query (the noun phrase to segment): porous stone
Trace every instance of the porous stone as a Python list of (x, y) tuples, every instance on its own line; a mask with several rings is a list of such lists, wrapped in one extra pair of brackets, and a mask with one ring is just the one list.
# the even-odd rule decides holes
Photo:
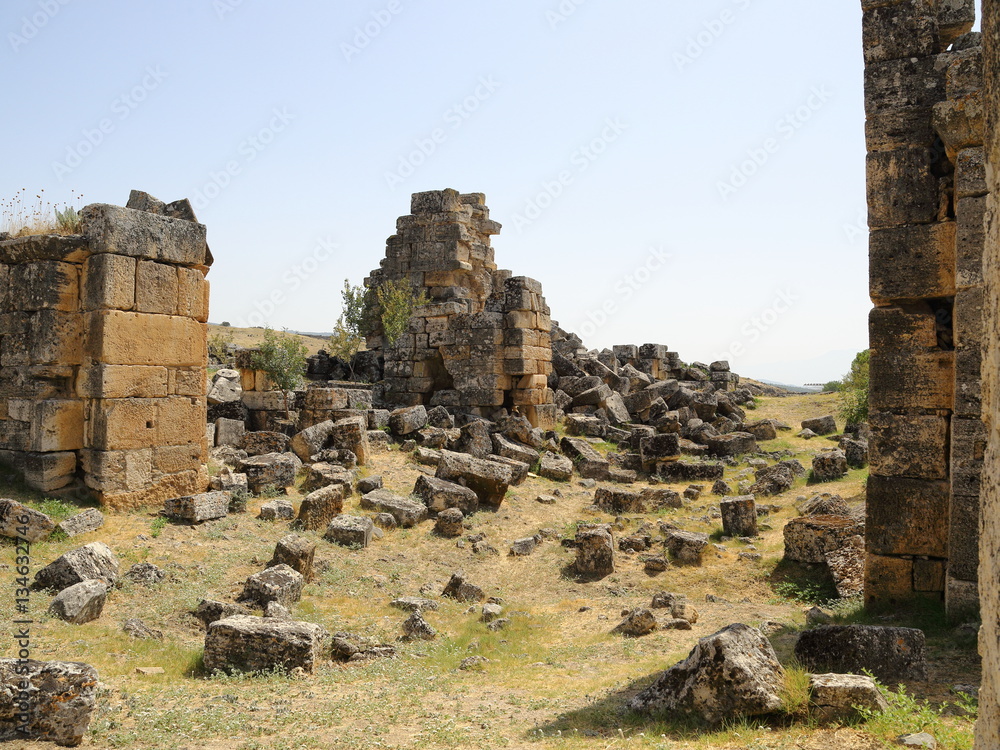
[(363, 548), (369, 546), (374, 530), (374, 525), (370, 518), (341, 515), (333, 519), (324, 533), (324, 538), (331, 542), (345, 546), (355, 546)]
[(419, 611), (415, 611), (404, 622), (402, 626), (403, 634), (403, 640), (407, 641), (418, 640), (432, 640), (437, 637), (437, 632), (423, 617)]
[(119, 567), (117, 558), (109, 547), (101, 542), (92, 542), (82, 547), (67, 552), (40, 570), (35, 574), (33, 588), (60, 591), (72, 585), (93, 579), (103, 580), (109, 586), (114, 584), (118, 577)]
[(95, 531), (104, 525), (104, 517), (103, 513), (95, 508), (90, 508), (67, 519), (59, 523), (57, 527), (70, 538)]
[(383, 480), (380, 475), (376, 475), (358, 479), (356, 488), (359, 494), (363, 495), (383, 487)]
[(309, 582), (312, 578), (316, 543), (310, 539), (294, 534), (289, 534), (277, 542), (272, 558), (268, 566), (269, 568), (284, 564), (301, 574), (305, 582)]
[(439, 512), (436, 518), (435, 525), (435, 532), (444, 537), (457, 537), (463, 534), (465, 517), (460, 509), (456, 507), (451, 507)]
[(723, 500), (720, 505), (724, 533), (729, 536), (736, 537), (754, 537), (758, 536), (757, 513), (754, 495), (745, 495), (730, 498)]
[(427, 518), (429, 509), (421, 503), (403, 497), (384, 489), (380, 489), (362, 496), (360, 504), (363, 509), (391, 514), (399, 526), (406, 528), (414, 526)]
[(791, 560), (808, 563), (826, 563), (826, 553), (842, 549), (851, 537), (863, 535), (865, 529), (859, 520), (849, 516), (827, 516), (818, 515), (798, 517), (789, 521), (783, 529), (784, 547), (784, 558)]
[(302, 529), (310, 531), (323, 531), (328, 527), (331, 521), (343, 511), (344, 497), (344, 485), (334, 485), (327, 486), (309, 493), (302, 501), (296, 521)]
[(169, 517), (175, 518), (192, 523), (198, 523), (228, 516), (232, 495), (228, 492), (217, 491), (167, 500), (164, 505), (164, 514)]
[(48, 612), (55, 617), (74, 624), (83, 624), (97, 619), (103, 610), (105, 604), (108, 587), (102, 580), (92, 579), (65, 588), (54, 598), (49, 607)]
[[(61, 746), (73, 747), (81, 744), (89, 727), (95, 707), (99, 678), (97, 671), (87, 663), (44, 661), (10, 659), (0, 659), (0, 741), (27, 740), (49, 741)], [(27, 715), (23, 716), (19, 704), (22, 693), (26, 693)]]
[(539, 471), (541, 477), (557, 481), (568, 481), (572, 476), (573, 468), (573, 464), (570, 458), (551, 452), (544, 452), (542, 456)]
[(848, 468), (846, 456), (842, 450), (836, 450), (819, 453), (812, 459), (812, 477), (818, 481), (834, 481), (847, 475)]
[(576, 573), (589, 576), (604, 576), (614, 572), (615, 568), (614, 540), (608, 525), (597, 525), (589, 527), (580, 527), (575, 535), (576, 557), (574, 565)]
[(412, 494), (423, 502), (431, 513), (439, 513), (450, 508), (458, 509), (463, 515), (470, 515), (478, 509), (479, 499), (477, 494), (473, 490), (459, 484), (435, 477), (422, 475), (417, 478)]
[(875, 712), (882, 712), (888, 709), (888, 703), (871, 677), (865, 675), (828, 673), (810, 675), (809, 682), (810, 713), (820, 722), (836, 722), (843, 723), (857, 718), (860, 714), (858, 709), (863, 708)]
[(147, 586), (152, 586), (158, 584), (166, 578), (166, 572), (152, 563), (144, 562), (134, 564), (123, 574), (123, 578), (135, 584)]
[(151, 628), (140, 619), (136, 618), (128, 618), (122, 624), (122, 631), (132, 638), (139, 640), (163, 640), (163, 635), (162, 631)]
[(448, 583), (443, 590), (442, 595), (443, 596), (455, 599), (461, 602), (479, 602), (486, 598), (482, 589), (467, 580), (464, 571), (458, 571), (453, 573)]
[(671, 531), (665, 538), (665, 547), (673, 559), (682, 564), (689, 564), (700, 565), (704, 551), (708, 544), (708, 535), (703, 533), (679, 531)]
[(781, 707), (785, 674), (769, 642), (757, 629), (741, 624), (733, 624), (714, 634), (700, 640), (686, 659), (663, 673), (654, 684), (630, 700), (627, 707), (639, 713), (673, 717), (692, 716), (713, 724), (741, 715), (749, 716), (774, 712)]
[(859, 673), (868, 669), (881, 683), (894, 684), (901, 680), (925, 680), (927, 676), (924, 633), (918, 629), (864, 625), (829, 625), (801, 632), (795, 647), (795, 655), (806, 669), (814, 672)]
[(535, 537), (525, 537), (514, 541), (511, 545), (509, 552), (509, 556), (528, 556), (533, 553), (537, 545), (537, 541)]
[(305, 580), (304, 576), (287, 564), (281, 563), (249, 576), (244, 585), (243, 591), (238, 600), (242, 602), (265, 608), (269, 602), (274, 601), (286, 607), (300, 600)]
[(831, 415), (822, 417), (809, 419), (801, 421), (801, 426), (803, 430), (808, 429), (819, 436), (827, 435), (835, 433), (837, 429), (835, 418)]
[(191, 614), (200, 621), (206, 628), (214, 622), (234, 616), (239, 615), (251, 615), (251, 611), (246, 607), (241, 604), (202, 599), (196, 608)]
[(232, 672), (236, 671), (248, 673), (277, 670), (290, 671), (297, 668), (311, 674), (321, 659), (323, 647), (329, 636), (321, 626), (310, 623), (277, 619), (242, 616), (236, 615), (210, 624), (206, 634), (204, 653), (205, 668), (210, 673), (217, 670)]
[(270, 453), (261, 455), (252, 456), (239, 463), (239, 471), (247, 476), (249, 490), (255, 494), (259, 494), (263, 491), (269, 489), (281, 489), (289, 487), (294, 484), (297, 467), (292, 455), (285, 453)]
[(11, 499), (0, 499), (0, 535), (12, 538), (21, 538), (33, 543), (48, 536), (55, 529), (55, 523), (46, 515)]
[(393, 434), (400, 436), (409, 435), (424, 427), (427, 423), (428, 417), (426, 408), (420, 405), (395, 410), (390, 413), (388, 421), (388, 425)]
[(630, 637), (640, 637), (648, 634), (656, 630), (658, 626), (656, 618), (650, 609), (646, 608), (637, 608), (630, 611), (625, 615), (620, 623), (614, 628), (612, 632), (624, 635)]
[(284, 499), (275, 499), (262, 505), (259, 512), (258, 518), (271, 521), (280, 520), (291, 520), (295, 517), (294, 508), (290, 500)]
[(510, 467), (499, 463), (451, 451), (442, 451), (442, 457), (436, 472), (437, 478), (463, 485), (474, 491), (478, 497), (480, 503), (495, 508), (500, 507), (512, 480), (512, 471)]

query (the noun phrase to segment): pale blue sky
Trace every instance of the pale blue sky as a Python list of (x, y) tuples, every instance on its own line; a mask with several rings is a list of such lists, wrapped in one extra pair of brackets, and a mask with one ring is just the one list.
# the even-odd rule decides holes
[(328, 331), (338, 315), (343, 279), (358, 283), (380, 261), (397, 216), (408, 213), (410, 192), (446, 188), (485, 193), (494, 218), (505, 226), (494, 242), (498, 265), (541, 280), (555, 319), (597, 348), (619, 343), (665, 342), (686, 360), (712, 360), (729, 351), (736, 371), (796, 383), (838, 377), (867, 340), (867, 290), (860, 3), (762, 0), (706, 0), (685, 3), (644, 0), (507, 0), (502, 3), (381, 0), (348, 3), (212, 0), (6, 0), (0, 13), (6, 133), (0, 196), (42, 188), (56, 201), (82, 191), (85, 202), (124, 203), (132, 187), (168, 200), (195, 199), (214, 253), (211, 319)]

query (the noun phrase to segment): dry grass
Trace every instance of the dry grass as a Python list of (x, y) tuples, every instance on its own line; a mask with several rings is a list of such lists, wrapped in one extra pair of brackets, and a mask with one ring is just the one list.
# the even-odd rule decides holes
[[(45, 618), (49, 595), (33, 595), (35, 658), (83, 660), (98, 667), (104, 689), (87, 745), (102, 748), (442, 748), (820, 748), (876, 748), (899, 724), (886, 722), (874, 737), (862, 727), (821, 728), (785, 719), (738, 722), (718, 730), (641, 720), (624, 712), (625, 700), (690, 651), (696, 640), (734, 622), (777, 621), (787, 628), (772, 639), (783, 660), (788, 658), (807, 605), (777, 593), (781, 579), (816, 580), (816, 570), (781, 567), (781, 526), (794, 515), (795, 496), (821, 488), (849, 497), (863, 494), (863, 471), (822, 488), (800, 485), (774, 500), (781, 510), (766, 519), (756, 547), (763, 557), (758, 563), (737, 558), (746, 545), (733, 541), (709, 550), (702, 567), (675, 567), (651, 577), (636, 555), (619, 554), (617, 572), (599, 581), (579, 581), (569, 569), (574, 553), (549, 539), (529, 558), (507, 557), (509, 542), (547, 528), (566, 533), (577, 520), (615, 520), (587, 512), (594, 490), (533, 478), (511, 490), (499, 512), (480, 512), (470, 519), (468, 534), (482, 532), (500, 555), (474, 556), (470, 545), (434, 536), (430, 524), (391, 532), (362, 551), (340, 548), (317, 538), (318, 579), (307, 586), (292, 614), (335, 631), (347, 630), (385, 642), (396, 642), (405, 614), (388, 606), (397, 595), (418, 595), (422, 586), (439, 593), (453, 571), (461, 569), (490, 595), (501, 598), (513, 625), (495, 634), (478, 621), (478, 608), (444, 599), (426, 618), (441, 634), (434, 642), (398, 644), (399, 658), (347, 665), (325, 664), (312, 676), (207, 677), (199, 671), (203, 632), (187, 613), (202, 598), (234, 599), (248, 575), (260, 570), (289, 526), (255, 520), (261, 500), (251, 501), (250, 512), (195, 527), (168, 523), (153, 537), (154, 514), (110, 515), (104, 528), (86, 537), (34, 545), (36, 569), (71, 548), (100, 538), (115, 549), (124, 567), (145, 560), (165, 568), (171, 577), (153, 590), (131, 585), (114, 591), (100, 620), (78, 627)], [(686, 594), (701, 614), (693, 631), (658, 631), (639, 640), (610, 634), (624, 610), (648, 604), (654, 592), (666, 590)], [(938, 700), (954, 682), (977, 682), (974, 647), (932, 638), (932, 683), (910, 687)], [(667, 520), (685, 529), (718, 533), (721, 523), (710, 516), (719, 499), (706, 494), (686, 507), (651, 516), (623, 517), (624, 534), (647, 521)], [(799, 419), (831, 413), (835, 406), (830, 396), (764, 399), (754, 416), (779, 418), (798, 428)], [(366, 473), (381, 474), (388, 488), (407, 495), (422, 470), (408, 455), (393, 451), (376, 455)], [(166, 634), (163, 643), (133, 641), (120, 632), (120, 622), (135, 615)], [(780, 438), (805, 463), (829, 441)], [(792, 670), (788, 688), (790, 714), (802, 715), (802, 672)], [(473, 653), (490, 659), (479, 671), (458, 671), (460, 661)], [(969, 719), (945, 717), (958, 736), (972, 735)], [(138, 666), (162, 666), (167, 674), (147, 677), (135, 673)], [(535, 496), (560, 491), (555, 506), (536, 503)], [(15, 490), (2, 493), (30, 500), (32, 494)], [(729, 601), (706, 603), (709, 592)], [(744, 465), (726, 470), (729, 482)], [(358, 512), (357, 497), (344, 510)], [(14, 553), (4, 546), (4, 561)]]
[[(242, 328), (208, 324), (208, 336), (221, 335), (225, 337), (229, 343), (246, 348), (252, 348), (263, 342), (264, 334), (264, 328)], [(328, 339), (289, 332), (288, 334), (296, 339), (306, 346), (309, 355), (317, 354), (320, 350), (328, 348)]]
[[(57, 220), (57, 210), (59, 206), (46, 200), (43, 189), (31, 199), (23, 187), (12, 198), (0, 200), (0, 232), (8, 233), (12, 238), (29, 236), (54, 234), (63, 235), (75, 234), (79, 229), (75, 223), (64, 223)], [(74, 199), (77, 203), (83, 198), (82, 194), (74, 195)]]

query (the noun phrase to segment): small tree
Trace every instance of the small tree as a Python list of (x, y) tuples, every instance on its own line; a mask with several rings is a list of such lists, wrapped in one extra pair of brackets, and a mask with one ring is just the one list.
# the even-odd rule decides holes
[(869, 371), (869, 364), (870, 350), (864, 350), (856, 355), (851, 366), (851, 370), (842, 380), (839, 391), (840, 395), (840, 407), (841, 415), (848, 424), (854, 424), (868, 421)]
[(394, 346), (408, 327), (410, 319), (415, 308), (427, 304), (429, 300), (424, 291), (415, 294), (410, 282), (404, 280), (385, 282), (379, 285), (376, 290), (378, 302), (381, 309), (381, 319), (385, 343), (386, 346)]
[(345, 279), (342, 291), (342, 311), (336, 323), (328, 344), (331, 354), (347, 362), (353, 380), (353, 359), (360, 349), (370, 329), (371, 305), (371, 292), (360, 286), (353, 286)]
[(229, 361), (230, 355), (230, 347), (233, 343), (234, 335), (232, 331), (219, 331), (208, 337), (208, 350), (210, 357), (221, 364), (225, 364)]
[[(269, 328), (264, 328), (264, 342), (251, 354), (251, 366), (256, 370), (263, 371), (267, 376), (272, 386), (272, 390), (279, 390), (284, 393), (293, 390), (302, 382), (308, 351), (305, 345), (286, 332), (278, 333)], [(291, 418), (286, 400), (285, 419)]]

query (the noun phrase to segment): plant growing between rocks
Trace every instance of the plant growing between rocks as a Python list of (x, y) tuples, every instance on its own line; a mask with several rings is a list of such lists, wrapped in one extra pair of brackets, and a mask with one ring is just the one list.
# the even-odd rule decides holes
[[(251, 356), (251, 365), (255, 370), (264, 371), (272, 385), (272, 389), (284, 392), (292, 391), (302, 382), (308, 351), (305, 345), (286, 333), (279, 333), (267, 327), (264, 332), (264, 341)], [(285, 418), (290, 418), (289, 409), (286, 401)]]

